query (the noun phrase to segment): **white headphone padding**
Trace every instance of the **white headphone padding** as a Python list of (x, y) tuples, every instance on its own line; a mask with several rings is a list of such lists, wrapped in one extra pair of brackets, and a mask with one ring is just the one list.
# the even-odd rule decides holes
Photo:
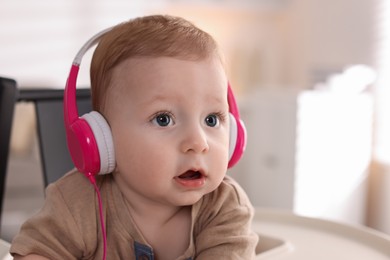
[(112, 134), (109, 126), (107, 122), (103, 116), (99, 113), (95, 111), (91, 111), (91, 112), (83, 115), (82, 118), (86, 120), (91, 128), (94, 134), (95, 139), (99, 150), (100, 160), (100, 170), (99, 174), (105, 174), (110, 173), (114, 170), (115, 166), (115, 157), (113, 141)]
[(230, 122), (229, 120), (230, 125), (229, 144), (229, 160), (231, 159), (235, 150), (237, 138), (238, 131), (237, 128), (237, 123), (235, 117), (230, 113), (229, 112), (229, 116)]

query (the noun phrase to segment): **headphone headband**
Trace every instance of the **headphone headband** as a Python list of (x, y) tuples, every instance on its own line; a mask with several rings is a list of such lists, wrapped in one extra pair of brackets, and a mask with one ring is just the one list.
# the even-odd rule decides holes
[(73, 65), (79, 66), (85, 53), (92, 47), (97, 44), (103, 35), (110, 31), (114, 27), (110, 27), (96, 34), (85, 43), (78, 52), (75, 57), (73, 61)]
[(73, 60), (69, 75), (66, 83), (64, 97), (64, 105), (68, 108), (64, 110), (64, 118), (66, 125), (71, 125), (74, 121), (78, 119), (79, 117), (76, 101), (74, 97), (76, 96), (76, 92), (77, 78), (79, 70), (80, 65), (83, 57), (88, 50), (92, 47), (98, 43), (102, 36), (112, 29), (112, 26), (96, 34), (85, 43), (78, 52)]

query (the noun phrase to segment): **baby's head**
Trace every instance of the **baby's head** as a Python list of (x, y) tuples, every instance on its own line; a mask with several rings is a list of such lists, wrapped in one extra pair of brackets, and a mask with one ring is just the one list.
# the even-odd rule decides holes
[(116, 166), (113, 176), (120, 189), (130, 197), (158, 201), (165, 204), (176, 205), (189, 205), (195, 203), (204, 195), (216, 189), (224, 178), (229, 160), (229, 125), (228, 82), (217, 45), (212, 37), (184, 19), (167, 16), (150, 16), (135, 19), (117, 26), (102, 37), (92, 59), (91, 72), (91, 81), (94, 110), (101, 112), (107, 120), (111, 130), (114, 145)]
[(108, 89), (112, 87), (112, 79), (113, 69), (122, 62), (130, 58), (151, 57), (169, 57), (187, 60), (200, 60), (212, 57), (223, 63), (217, 44), (213, 38), (207, 33), (198, 28), (188, 21), (179, 17), (156, 15), (137, 18), (118, 25), (102, 37), (94, 53), (90, 70), (92, 94), (92, 101), (94, 110), (104, 113), (106, 101), (106, 96)]

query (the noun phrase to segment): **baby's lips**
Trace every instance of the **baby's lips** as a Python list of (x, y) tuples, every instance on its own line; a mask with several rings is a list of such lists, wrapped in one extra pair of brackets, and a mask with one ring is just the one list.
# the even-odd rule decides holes
[(205, 182), (206, 178), (206, 176), (203, 171), (194, 169), (191, 169), (181, 174), (175, 178), (177, 182), (184, 186), (184, 187), (193, 188), (197, 188), (203, 186)]
[(202, 173), (198, 171), (190, 170), (189, 170), (184, 173), (178, 176), (178, 178), (183, 179), (191, 180), (192, 179), (200, 179), (198, 178), (202, 177)]

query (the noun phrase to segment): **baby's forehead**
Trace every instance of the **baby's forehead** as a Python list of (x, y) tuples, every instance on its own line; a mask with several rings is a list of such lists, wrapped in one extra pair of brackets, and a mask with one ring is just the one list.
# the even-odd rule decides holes
[(197, 57), (187, 57), (153, 56), (142, 56), (130, 57), (124, 60), (113, 68), (111, 72), (111, 85), (115, 85), (119, 82), (123, 81), (124, 78), (131, 81), (144, 75), (151, 77), (160, 75), (159, 72), (166, 73), (170, 71), (181, 71), (181, 73), (192, 73), (191, 70), (186, 71), (181, 69), (189, 64), (191, 64), (200, 67), (216, 68), (219, 70), (208, 69), (205, 76), (217, 72), (226, 75), (224, 65), (218, 56), (213, 55), (205, 58)]
[(162, 96), (165, 91), (186, 91), (187, 88), (202, 88), (206, 87), (213, 91), (213, 89), (221, 93), (226, 93), (227, 85), (227, 79), (224, 69), (218, 59), (213, 58), (198, 60), (187, 60), (169, 57), (138, 57), (125, 60), (123, 63), (116, 67), (112, 74), (112, 78), (109, 92), (119, 94), (144, 94), (147, 92), (157, 96)]

